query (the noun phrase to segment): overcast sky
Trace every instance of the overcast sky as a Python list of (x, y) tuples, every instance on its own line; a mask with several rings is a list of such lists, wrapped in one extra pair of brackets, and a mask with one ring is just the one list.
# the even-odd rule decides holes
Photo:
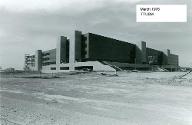
[[(74, 34), (74, 30), (80, 30), (84, 33), (90, 32), (126, 41), (132, 43), (139, 44), (141, 40), (147, 41), (147, 46), (153, 48), (160, 50), (171, 49), (171, 52), (179, 55), (180, 66), (187, 66), (192, 65), (192, 0), (0, 0), (0, 64), (3, 68), (14, 67), (18, 69), (22, 69), (24, 65), (24, 53), (34, 54), (35, 50), (39, 49), (46, 50), (56, 47), (56, 43), (60, 35), (68, 36), (72, 38)], [(188, 23), (136, 23), (136, 13), (135, 15), (136, 4), (188, 4)]]

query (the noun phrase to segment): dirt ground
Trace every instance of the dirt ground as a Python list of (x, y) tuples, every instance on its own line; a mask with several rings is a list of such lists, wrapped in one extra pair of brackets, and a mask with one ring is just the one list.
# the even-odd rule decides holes
[(65, 74), (60, 78), (47, 79), (35, 78), (27, 78), (1, 77), (0, 83), (0, 119), (1, 125), (192, 125), (192, 73), (181, 79), (177, 78), (185, 72), (150, 72), (146, 73), (142, 72), (118, 72), (118, 76), (114, 76), (102, 75), (98, 73), (90, 73), (71, 75)]

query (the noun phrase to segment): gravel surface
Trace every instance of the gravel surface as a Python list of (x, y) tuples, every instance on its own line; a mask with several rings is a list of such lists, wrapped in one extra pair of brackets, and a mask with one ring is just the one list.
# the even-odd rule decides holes
[(192, 74), (190, 74), (181, 79), (178, 78), (185, 72), (150, 72), (146, 73), (142, 72), (118, 72), (118, 76), (102, 75), (98, 73), (88, 73), (71, 75), (69, 74), (63, 74), (61, 78), (56, 77), (52, 79), (30, 78), (26, 78), (2, 77), (0, 81), (1, 85), (0, 90), (0, 121), (1, 125), (192, 125)]

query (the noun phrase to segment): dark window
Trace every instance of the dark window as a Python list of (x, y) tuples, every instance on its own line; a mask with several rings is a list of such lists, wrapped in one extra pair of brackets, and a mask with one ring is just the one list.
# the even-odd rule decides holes
[(69, 67), (60, 67), (60, 70), (69, 70)]
[(75, 67), (75, 70), (79, 70), (88, 71), (92, 71), (93, 70), (93, 66), (78, 66), (80, 67)]
[(50, 54), (50, 53), (44, 53), (43, 56), (51, 55)]
[(54, 64), (56, 64), (56, 62), (45, 62), (44, 61), (43, 66)]
[(56, 62), (51, 62), (48, 64), (56, 64)]
[(47, 57), (42, 59), (44, 60), (43, 61), (49, 60), (49, 58)]
[(56, 67), (51, 67), (51, 70), (56, 70)]

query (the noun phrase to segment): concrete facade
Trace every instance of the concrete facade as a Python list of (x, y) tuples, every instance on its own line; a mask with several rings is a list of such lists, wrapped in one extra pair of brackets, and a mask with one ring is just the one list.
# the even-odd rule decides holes
[(147, 55), (146, 53), (147, 59), (147, 63), (153, 65), (163, 65), (163, 60), (164, 62), (163, 56), (163, 52), (161, 52), (161, 51), (150, 48), (147, 48), (146, 51)]
[(167, 63), (168, 65), (172, 65), (179, 66), (179, 59), (178, 55), (172, 54), (171, 53), (171, 52), (168, 48), (167, 51)]
[(85, 61), (105, 61), (118, 62), (135, 63), (136, 53), (135, 48), (136, 50), (136, 46), (137, 45), (126, 42), (99, 35), (89, 33), (85, 35), (84, 34), (85, 41), (83, 45), (86, 47), (82, 47), (83, 49), (84, 54), (85, 54), (82, 59)]
[[(179, 59), (177, 55), (171, 54), (169, 49), (166, 53), (162, 51), (157, 50), (147, 47), (147, 43), (142, 40), (139, 48), (136, 44), (132, 44), (125, 41), (122, 41), (107, 37), (91, 33), (84, 34), (80, 31), (75, 31), (74, 38), (72, 42), (64, 36), (61, 36), (57, 43), (56, 48), (48, 51), (37, 50), (35, 55), (33, 56), (35, 61), (34, 65), (30, 68), (34, 67), (35, 70), (47, 73), (65, 72), (77, 70), (82, 70), (105, 71), (113, 71), (116, 69), (148, 69), (152, 66), (157, 66), (169, 69), (170, 67), (176, 69), (179, 67)], [(29, 63), (27, 57), (24, 61)]]
[(141, 44), (142, 58), (142, 63), (145, 64), (147, 63), (147, 51), (146, 42), (142, 41), (141, 40)]
[(35, 70), (37, 71), (41, 71), (42, 67), (42, 50), (37, 50), (35, 54)]
[(25, 58), (24, 69), (26, 71), (35, 71), (35, 55), (25, 54)]
[(52, 64), (56, 64), (56, 49), (50, 49), (52, 50), (42, 51), (42, 66), (51, 65)]
[(82, 32), (80, 31), (75, 31), (75, 52), (74, 50), (75, 54), (75, 60), (81, 62), (82, 60)]
[(66, 38), (68, 37), (61, 36), (59, 41), (57, 42), (56, 55), (56, 64), (65, 63), (69, 63), (69, 39)]

